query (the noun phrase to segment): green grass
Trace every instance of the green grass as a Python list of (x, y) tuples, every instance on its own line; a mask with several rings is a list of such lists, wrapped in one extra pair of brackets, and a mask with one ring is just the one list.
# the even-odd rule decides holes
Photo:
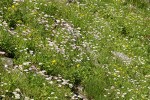
[[(59, 73), (64, 79), (69, 79), (72, 84), (76, 85), (80, 85), (84, 87), (83, 93), (90, 99), (99, 100), (149, 100), (150, 86), (149, 88), (150, 79), (149, 81), (150, 69), (150, 25), (149, 27), (150, 20), (150, 3), (146, 0), (77, 0), (77, 2), (67, 4), (67, 0), (57, 1), (59, 0), (26, 0), (22, 2), (13, 3), (13, 0), (7, 0), (3, 1), (0, 1), (0, 51), (5, 51), (9, 57), (13, 58), (14, 65), (22, 65), (26, 62), (31, 62), (31, 64), (23, 67), (27, 69), (34, 65), (41, 70), (46, 70), (47, 74), (57, 76)], [(13, 71), (9, 73), (4, 70), (0, 70), (1, 76), (1, 82), (9, 83), (9, 85), (0, 90), (0, 95), (6, 95), (6, 98), (11, 95), (6, 92), (7, 89), (10, 94), (17, 88), (20, 88), (22, 94), (29, 97), (39, 100), (48, 98), (50, 93), (55, 90), (55, 96), (64, 100), (67, 99), (62, 93), (71, 93), (68, 87), (61, 88), (57, 88), (56, 84), (50, 87), (42, 76), (36, 76), (32, 73), (27, 74), (23, 72), (23, 76), (21, 77)], [(120, 57), (115, 56), (112, 52), (118, 52), (123, 54), (132, 59), (131, 63), (127, 64), (122, 61)], [(29, 85), (29, 78), (33, 79)], [(45, 86), (41, 85), (45, 82)]]
[[(70, 95), (71, 97), (71, 92), (68, 88), (62, 87), (63, 88), (58, 87), (58, 85), (54, 84), (56, 83), (50, 84), (45, 80), (45, 78), (40, 75), (37, 74), (32, 72), (28, 72), (17, 70), (19, 69), (11, 70), (7, 71), (0, 67), (1, 71), (0, 78), (1, 76), (0, 83), (1, 81), (0, 92), (1, 96), (0, 97), (4, 99), (1, 100), (17, 99), (18, 96), (19, 100), (25, 100), (25, 98), (28, 98), (36, 100), (49, 100), (61, 99), (66, 100), (65, 94), (66, 95)], [(19, 94), (19, 96), (15, 95), (18, 94)]]

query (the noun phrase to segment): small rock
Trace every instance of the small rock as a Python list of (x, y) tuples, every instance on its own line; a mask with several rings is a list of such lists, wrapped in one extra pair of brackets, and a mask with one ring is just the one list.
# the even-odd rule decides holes
[(132, 59), (128, 57), (128, 56), (123, 53), (114, 51), (111, 51), (111, 52), (115, 57), (119, 59), (123, 62), (128, 65), (131, 64), (132, 60)]
[(0, 51), (0, 56), (4, 56), (6, 53), (2, 51)]

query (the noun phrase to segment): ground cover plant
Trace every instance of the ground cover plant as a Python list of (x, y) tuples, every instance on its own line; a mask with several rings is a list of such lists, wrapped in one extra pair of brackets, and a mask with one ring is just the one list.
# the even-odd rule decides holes
[(0, 3), (0, 99), (5, 100), (9, 99), (34, 100), (90, 100), (150, 100), (150, 24), (150, 4), (149, 0), (1, 0)]

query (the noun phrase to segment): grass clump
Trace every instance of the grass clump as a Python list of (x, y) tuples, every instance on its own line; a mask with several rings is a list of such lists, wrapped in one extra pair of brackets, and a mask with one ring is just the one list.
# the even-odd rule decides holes
[(45, 79), (44, 77), (35, 73), (26, 71), (21, 71), (18, 69), (10, 69), (6, 71), (3, 67), (0, 67), (1, 71), (0, 75), (1, 77), (0, 84), (1, 82), (0, 95), (1, 95), (0, 97), (2, 100), (9, 99), (17, 99), (21, 100), (28, 99), (33, 99), (37, 100), (42, 99), (50, 100), (61, 99), (65, 100), (68, 99), (64, 96), (69, 95), (71, 96), (71, 94), (70, 90), (64, 87), (62, 88), (58, 87), (58, 85), (54, 83), (53, 84), (49, 84)]

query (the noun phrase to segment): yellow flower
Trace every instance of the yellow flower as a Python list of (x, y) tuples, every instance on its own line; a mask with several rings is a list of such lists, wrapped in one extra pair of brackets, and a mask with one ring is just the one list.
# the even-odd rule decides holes
[(17, 23), (22, 23), (22, 21), (20, 20), (18, 20)]
[(52, 60), (52, 65), (56, 64), (56, 60)]
[(77, 64), (77, 67), (80, 67), (80, 64)]
[(12, 5), (12, 9), (16, 8), (14, 7), (16, 6)]

